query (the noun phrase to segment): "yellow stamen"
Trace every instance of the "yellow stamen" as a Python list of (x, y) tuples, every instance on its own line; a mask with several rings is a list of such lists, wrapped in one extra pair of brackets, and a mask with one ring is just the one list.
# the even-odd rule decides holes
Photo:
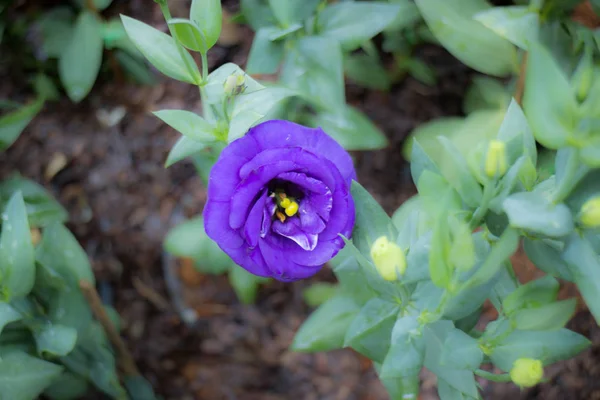
[(275, 213), (277, 218), (283, 223), (284, 222), (286, 218), (284, 214), (279, 211), (275, 211), (277, 212)]
[(293, 201), (289, 206), (285, 207), (285, 214), (289, 217), (290, 217), (294, 216), (297, 212), (299, 207), (297, 202)]
[(280, 206), (285, 209), (286, 208), (290, 206), (292, 202), (291, 201), (289, 198), (285, 198), (280, 201)]

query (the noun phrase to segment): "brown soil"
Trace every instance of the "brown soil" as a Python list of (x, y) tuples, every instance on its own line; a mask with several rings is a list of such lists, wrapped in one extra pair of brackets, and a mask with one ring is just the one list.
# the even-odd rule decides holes
[[(191, 164), (183, 161), (166, 170), (162, 165), (178, 134), (148, 112), (167, 107), (200, 111), (198, 92), (194, 87), (162, 78), (155, 87), (141, 87), (114, 81), (109, 72), (99, 80), (90, 96), (77, 106), (65, 99), (48, 105), (5, 154), (0, 155), (0, 179), (16, 171), (44, 185), (68, 208), (71, 219), (69, 225), (90, 256), (104, 300), (115, 305), (123, 320), (123, 334), (139, 368), (165, 399), (250, 400), (314, 399), (319, 400), (384, 400), (388, 398), (367, 360), (348, 350), (317, 354), (298, 354), (287, 350), (295, 332), (311, 311), (302, 300), (302, 290), (313, 282), (335, 279), (327, 268), (310, 280), (291, 284), (273, 283), (261, 288), (256, 305), (241, 306), (224, 277), (202, 276), (185, 265), (183, 278), (194, 294), (186, 297), (189, 306), (195, 309), (201, 320), (193, 327), (186, 326), (175, 311), (163, 277), (164, 257), (161, 246), (165, 233), (182, 218), (201, 213), (206, 193)], [(414, 190), (407, 165), (400, 155), (404, 137), (418, 124), (440, 116), (461, 114), (461, 99), (473, 73), (446, 52), (433, 46), (420, 49), (419, 55), (438, 72), (439, 83), (430, 88), (408, 77), (389, 93), (373, 92), (349, 85), (347, 91), (349, 102), (360, 107), (389, 137), (391, 145), (385, 150), (356, 154), (359, 180), (391, 214)], [(482, 383), (486, 399), (600, 399), (600, 389), (597, 384), (600, 332), (590, 315), (582, 311), (571, 323), (571, 327), (594, 340), (594, 347), (574, 359), (547, 369), (550, 382), (520, 393), (514, 386)], [(160, 27), (165, 27), (158, 8), (150, 0), (115, 1), (108, 13), (121, 12)], [(4, 64), (0, 68), (0, 96), (22, 101), (28, 97), (23, 73)], [(216, 48), (211, 52), (210, 69), (230, 60), (243, 66), (252, 36), (245, 29), (237, 45)], [(126, 111), (124, 118), (112, 126), (104, 125), (98, 115), (120, 108)], [(422, 399), (435, 399), (435, 378), (424, 372)], [(48, 167), (58, 158), (66, 158), (66, 165), (56, 174), (47, 174)], [(175, 2), (174, 15), (184, 15), (189, 2)]]

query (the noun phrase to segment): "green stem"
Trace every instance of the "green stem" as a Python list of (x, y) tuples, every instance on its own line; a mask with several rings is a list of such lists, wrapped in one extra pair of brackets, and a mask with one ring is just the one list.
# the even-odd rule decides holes
[(496, 180), (492, 180), (485, 183), (481, 204), (474, 212), (470, 222), (470, 228), (474, 229), (478, 227), (488, 211), (490, 202), (495, 194)]
[(577, 181), (576, 177), (579, 166), (579, 153), (577, 149), (572, 149), (569, 155), (565, 169), (564, 174), (553, 197), (553, 203), (557, 204), (560, 203), (569, 195)]
[(500, 374), (496, 374), (480, 369), (475, 370), (475, 374), (481, 377), (490, 381), (497, 382), (510, 382), (512, 381), (509, 374), (508, 373)]
[(202, 81), (201, 85), (204, 86), (208, 81), (208, 64), (207, 53), (203, 52), (202, 54), (201, 52), (202, 72)]
[(167, 24), (169, 31), (175, 42), (178, 52), (188, 71), (191, 77), (195, 77), (195, 70), (190, 63), (188, 57), (185, 57), (185, 53), (186, 51), (176, 38), (171, 27), (168, 23), (172, 18), (168, 5), (166, 0), (157, 2), (159, 5), (164, 17), (167, 22)]

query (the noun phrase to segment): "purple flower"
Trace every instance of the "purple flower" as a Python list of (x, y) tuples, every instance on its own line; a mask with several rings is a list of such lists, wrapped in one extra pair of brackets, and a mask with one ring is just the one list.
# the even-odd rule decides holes
[(351, 157), (343, 148), (320, 128), (312, 129), (288, 121), (272, 120), (260, 124), (225, 148), (210, 173), (208, 188), (208, 198), (204, 211), (205, 231), (232, 260), (253, 274), (283, 281), (292, 281), (312, 276), (345, 245), (339, 234), (350, 237), (355, 221), (354, 203), (350, 193), (351, 182), (356, 176)]

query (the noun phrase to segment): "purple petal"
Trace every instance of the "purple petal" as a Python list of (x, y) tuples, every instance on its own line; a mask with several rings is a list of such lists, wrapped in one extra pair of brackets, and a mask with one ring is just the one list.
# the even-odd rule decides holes
[(333, 200), (331, 190), (322, 182), (316, 179), (309, 177), (305, 174), (296, 172), (285, 172), (278, 175), (277, 178), (294, 184), (303, 191), (310, 200), (311, 204), (318, 214), (324, 221), (328, 222)]
[(323, 231), (326, 227), (324, 222), (312, 206), (310, 197), (305, 197), (305, 199), (301, 202), (299, 207), (298, 214), (300, 222), (300, 227), (302, 231), (308, 234), (318, 234)]
[(237, 231), (233, 230), (226, 222), (228, 220), (230, 212), (230, 203), (227, 201), (223, 202), (217, 201), (210, 201), (206, 203), (203, 213), (205, 230), (207, 235), (219, 245), (225, 245), (230, 249), (240, 248), (244, 243), (244, 241)]
[(323, 265), (315, 267), (305, 267), (289, 260), (285, 253), (278, 248), (273, 246), (265, 240), (262, 240), (258, 242), (260, 250), (265, 262), (269, 267), (272, 277), (278, 280), (287, 282), (307, 278), (317, 273)]
[(263, 150), (273, 148), (279, 143), (281, 147), (299, 146), (318, 154), (322, 155), (331, 161), (338, 168), (346, 182), (350, 183), (352, 179), (356, 180), (356, 173), (353, 166), (353, 162), (349, 154), (344, 148), (320, 128), (309, 128), (292, 122), (279, 120), (271, 120), (260, 124), (250, 129), (247, 135), (253, 136), (258, 144)]
[(292, 262), (299, 265), (311, 267), (321, 266), (330, 260), (344, 245), (343, 240), (339, 237), (333, 240), (327, 241), (322, 241), (320, 236), (316, 247), (311, 251), (307, 251), (298, 246), (297, 244), (278, 235), (273, 234), (265, 236), (265, 239), (259, 242), (259, 246), (262, 241), (268, 242), (272, 249), (276, 249)]
[(318, 242), (318, 235), (304, 232), (300, 226), (298, 218), (289, 218), (284, 222), (277, 220), (273, 221), (272, 227), (274, 232), (293, 241), (303, 249), (311, 252), (316, 246)]
[(263, 221), (263, 211), (265, 208), (265, 204), (267, 197), (266, 189), (264, 190), (257, 201), (253, 205), (244, 225), (243, 236), (246, 242), (250, 246), (248, 247), (252, 249), (256, 247), (258, 243), (259, 236), (261, 232), (261, 228)]
[(223, 249), (230, 257), (234, 262), (251, 273), (258, 276), (267, 277), (271, 276), (271, 273), (258, 247), (251, 250), (244, 247), (236, 249)]
[(271, 225), (272, 216), (273, 216), (277, 208), (275, 201), (271, 198), (267, 198), (265, 204), (263, 208), (263, 217), (261, 226), (260, 237), (263, 238), (267, 235), (270, 229)]

